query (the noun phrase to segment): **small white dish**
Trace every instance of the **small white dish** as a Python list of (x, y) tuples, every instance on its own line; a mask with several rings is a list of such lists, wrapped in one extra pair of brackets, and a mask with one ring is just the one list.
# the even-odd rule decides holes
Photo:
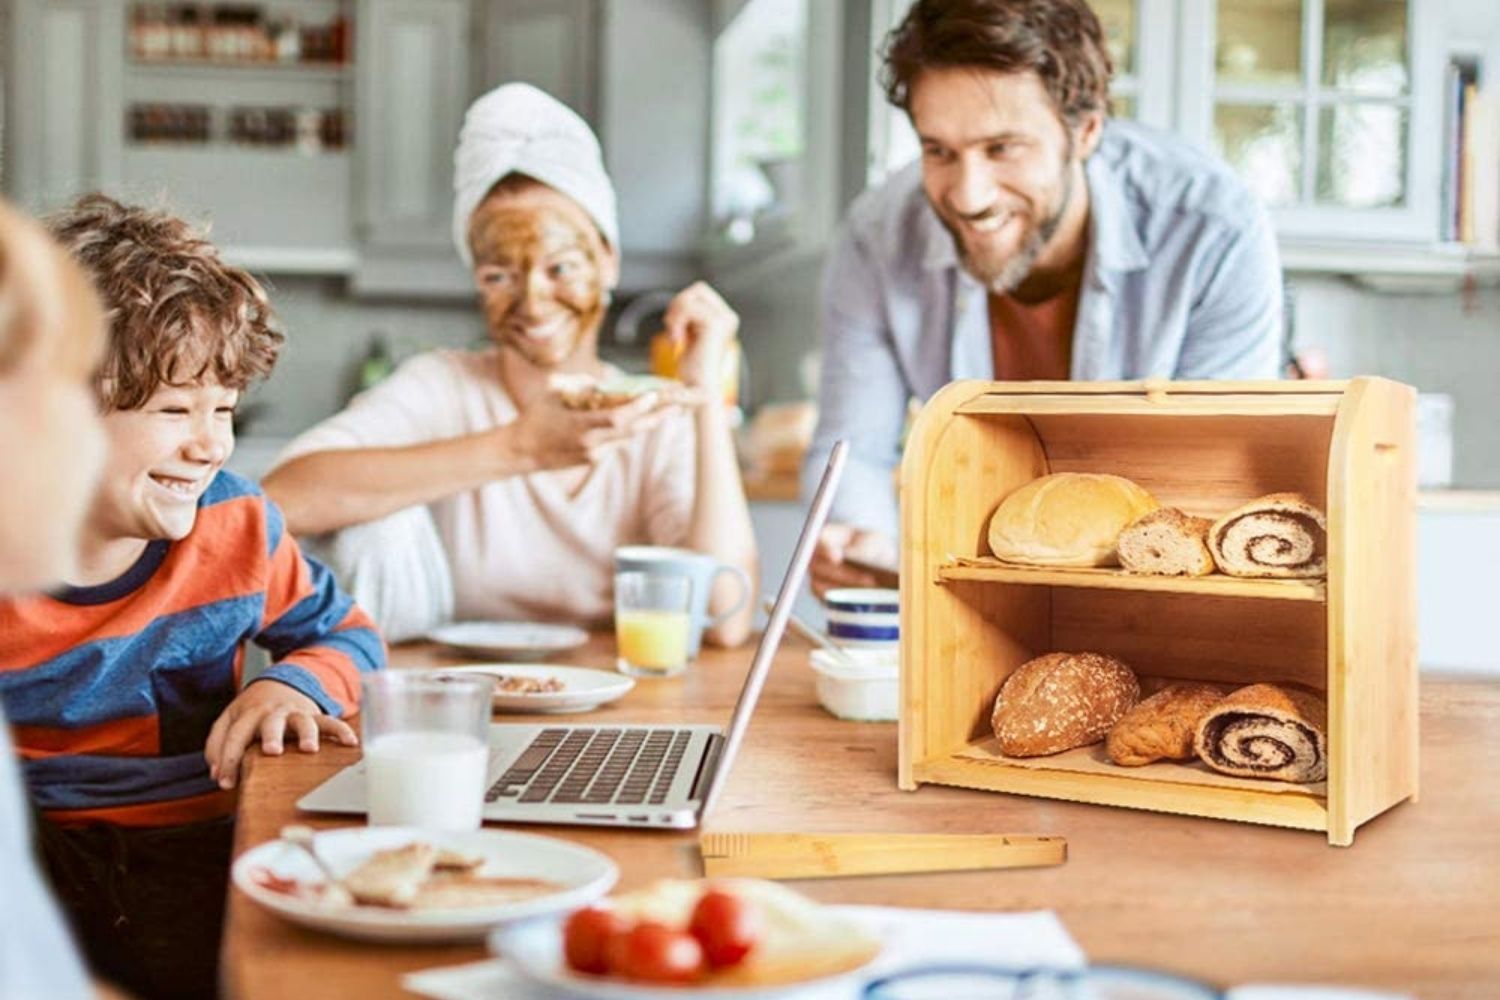
[(590, 637), (587, 631), (575, 626), (543, 623), (470, 621), (452, 623), (432, 629), (427, 636), (430, 640), (466, 654), (504, 660), (537, 660), (585, 645)]
[(439, 668), (432, 671), (435, 675), (510, 677), (519, 677), (543, 680), (554, 678), (564, 685), (561, 691), (532, 693), (502, 690), (497, 686), (493, 695), (493, 706), (496, 711), (551, 713), (568, 713), (589, 711), (621, 697), (635, 686), (634, 678), (615, 672), (574, 666), (539, 664), (500, 663), (496, 664), (478, 664)]
[(371, 906), (327, 904), (267, 888), (264, 875), (321, 885), (327, 880), (312, 858), (291, 842), (276, 840), (257, 845), (236, 859), (230, 872), (233, 884), (258, 904), (296, 924), (354, 939), (399, 942), (480, 941), (496, 924), (571, 910), (599, 898), (611, 888), (620, 874), (614, 862), (596, 850), (555, 838), (488, 829), (460, 832), (447, 832), (397, 827), (351, 827), (317, 833), (313, 844), (320, 857), (341, 877), (375, 853), (419, 840), (485, 857), (482, 874), (543, 879), (560, 884), (557, 892), (509, 903), (442, 910), (406, 911)]
[[(525, 979), (564, 996), (600, 1000), (701, 1000), (772, 1000), (778, 998), (853, 995), (853, 984), (865, 974), (868, 965), (834, 975), (773, 986), (670, 986), (583, 975), (568, 969), (563, 961), (561, 920), (534, 920), (497, 928), (489, 938), (491, 952), (509, 960), (512, 967)], [(846, 983), (842, 993), (835, 986)]]
[(810, 663), (816, 674), (815, 686), (820, 704), (831, 714), (840, 719), (860, 721), (895, 721), (899, 714), (899, 653), (896, 649), (882, 650), (856, 649), (845, 650), (842, 659), (823, 649), (810, 650)]

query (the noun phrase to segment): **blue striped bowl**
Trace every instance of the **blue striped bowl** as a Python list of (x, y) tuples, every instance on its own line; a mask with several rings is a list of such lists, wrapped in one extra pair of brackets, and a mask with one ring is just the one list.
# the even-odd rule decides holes
[(897, 589), (867, 588), (836, 588), (828, 591), (824, 596), (824, 602), (830, 611), (858, 613), (898, 615), (900, 595)]
[(843, 588), (831, 590), (823, 597), (827, 607), (828, 633), (841, 644), (848, 647), (870, 649), (892, 649), (898, 644), (900, 633), (899, 592), (895, 590), (868, 588)]

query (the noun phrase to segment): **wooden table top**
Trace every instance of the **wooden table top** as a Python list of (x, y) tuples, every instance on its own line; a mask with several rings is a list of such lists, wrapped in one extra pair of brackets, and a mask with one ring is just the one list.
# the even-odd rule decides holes
[[(805, 645), (789, 637), (778, 657), (728, 787), (707, 829), (727, 831), (1016, 833), (1067, 837), (1070, 860), (1050, 868), (800, 881), (796, 888), (824, 902), (983, 910), (1054, 909), (1091, 960), (1157, 967), (1225, 986), (1248, 982), (1320, 982), (1408, 991), (1423, 999), (1495, 997), (1500, 986), (1500, 772), (1489, 759), (1500, 724), (1500, 683), (1425, 677), (1422, 689), (1422, 796), (1360, 827), (1351, 848), (1333, 848), (1320, 834), (932, 786), (907, 794), (896, 789), (896, 725), (833, 720), (817, 706)], [(226, 984), (236, 998), (402, 996), (402, 973), (483, 958), (482, 946), (405, 947), (359, 944), (296, 928), (231, 890), (224, 950)], [(708, 649), (680, 679), (644, 681), (617, 703), (575, 720), (582, 722), (726, 723), (752, 653)], [(323, 828), (350, 824), (345, 819), (297, 814), (293, 801), (358, 756), (358, 751), (334, 746), (315, 755), (249, 756), (239, 809), (236, 854), (274, 837), (293, 820)], [(695, 833), (516, 826), (589, 844), (617, 860), (623, 890), (659, 878), (701, 875)], [(392, 659), (400, 667), (461, 662), (429, 647), (396, 647)], [(601, 635), (567, 662), (604, 667), (613, 661), (613, 639)]]

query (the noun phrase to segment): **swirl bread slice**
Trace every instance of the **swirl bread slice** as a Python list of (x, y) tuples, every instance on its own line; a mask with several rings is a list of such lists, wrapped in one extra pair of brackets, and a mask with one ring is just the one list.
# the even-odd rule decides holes
[(1200, 720), (1195, 738), (1195, 750), (1202, 761), (1213, 770), (1236, 776), (1308, 783), (1324, 780), (1327, 772), (1327, 703), (1316, 694), (1269, 684), (1256, 684), (1239, 689), (1218, 702)]
[(1260, 497), (1226, 514), (1211, 526), (1208, 541), (1214, 560), (1224, 573), (1242, 577), (1273, 577), (1294, 578), (1317, 577), (1326, 575), (1327, 525), (1325, 514), (1303, 496), (1295, 493), (1277, 493)]

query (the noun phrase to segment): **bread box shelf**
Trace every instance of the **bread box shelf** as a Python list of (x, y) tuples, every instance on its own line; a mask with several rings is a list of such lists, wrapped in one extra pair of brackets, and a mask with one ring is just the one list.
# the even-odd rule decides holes
[(1115, 569), (1039, 569), (1014, 566), (990, 558), (955, 561), (941, 566), (936, 573), (938, 582), (981, 581), (1027, 585), (1198, 594), (1214, 596), (1319, 602), (1326, 601), (1326, 588), (1321, 580), (1291, 579), (1248, 579), (1219, 574), (1197, 577), (1144, 576)]
[[(902, 468), (902, 690), (898, 781), (905, 790), (932, 783), (1322, 831), (1334, 845), (1351, 844), (1356, 826), (1417, 793), (1414, 390), (1385, 379), (1365, 378), (1344, 382), (953, 383), (931, 399), (913, 427)], [(989, 717), (997, 693), (1010, 673), (1033, 657), (1056, 650), (1103, 652), (1129, 663), (1146, 684), (1191, 679), (1235, 686), (1261, 682), (1301, 685), (1327, 699), (1327, 782), (1304, 786), (1224, 777), (1195, 762), (1128, 768), (1111, 765), (1098, 747), (1017, 762), (994, 751)], [(1328, 514), (1326, 580), (1146, 577), (1115, 570), (1035, 569), (999, 563), (987, 550), (987, 523), (1002, 498), (1038, 476), (1059, 472), (1104, 472), (1129, 477), (1168, 505), (1213, 518), (1267, 492), (1301, 492)]]

